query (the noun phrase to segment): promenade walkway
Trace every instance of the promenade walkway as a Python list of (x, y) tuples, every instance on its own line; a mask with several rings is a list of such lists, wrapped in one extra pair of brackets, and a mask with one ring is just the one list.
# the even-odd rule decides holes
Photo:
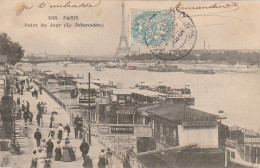
[[(32, 154), (33, 150), (37, 149), (35, 140), (33, 137), (35, 131), (38, 127), (36, 120), (37, 111), (36, 106), (38, 102), (45, 102), (47, 105), (47, 114), (43, 114), (43, 127), (39, 127), (40, 131), (42, 134), (44, 139), (48, 140), (48, 134), (50, 130), (49, 126), (49, 122), (51, 115), (51, 111), (56, 111), (59, 113), (56, 115), (54, 115), (54, 123), (61, 123), (63, 126), (70, 123), (70, 117), (69, 113), (59, 106), (48, 94), (43, 91), (43, 95), (39, 95), (38, 99), (31, 96), (31, 92), (24, 92), (24, 95), (14, 95), (15, 101), (17, 97), (20, 97), (22, 103), (23, 100), (30, 102), (30, 110), (33, 114), (33, 125), (28, 125), (30, 129), (28, 137), (22, 137), (17, 141), (21, 144), (21, 148), (22, 154), (20, 155), (14, 155), (6, 152), (2, 154), (4, 155), (6, 162), (1, 166), (7, 167), (11, 167), (15, 164), (21, 168), (29, 168), (31, 163)], [(83, 161), (79, 147), (82, 141), (81, 139), (74, 139), (74, 132), (71, 124), (71, 132), (69, 140), (70, 140), (72, 146), (76, 147), (76, 161), (71, 162), (67, 162), (55, 161), (52, 157), (52, 168), (78, 168), (82, 167)], [(92, 137), (92, 145), (90, 146), (89, 155), (93, 162), (94, 168), (97, 168), (98, 159), (99, 153), (101, 149), (106, 149), (106, 147), (99, 143), (96, 137)], [(113, 156), (113, 168), (123, 168), (121, 161), (117, 157)], [(17, 127), (24, 127), (24, 121), (20, 119), (17, 123)], [(54, 149), (57, 141), (57, 128), (55, 128), (55, 139), (51, 141), (54, 143)], [(61, 144), (64, 145), (64, 140), (62, 140)]]

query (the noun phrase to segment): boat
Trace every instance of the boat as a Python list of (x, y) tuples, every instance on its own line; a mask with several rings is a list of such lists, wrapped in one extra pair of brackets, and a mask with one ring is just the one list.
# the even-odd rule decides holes
[(185, 73), (198, 74), (215, 74), (214, 70), (212, 69), (190, 69), (188, 70), (184, 70)]
[(149, 71), (158, 72), (179, 72), (183, 70), (179, 69), (177, 65), (165, 65), (157, 64), (159, 65), (150, 66), (146, 69)]
[(182, 86), (181, 87), (175, 86), (171, 84), (168, 84), (160, 82), (155, 84), (151, 83), (142, 82), (137, 84), (136, 85), (136, 86), (138, 89), (151, 91), (158, 92), (158, 97), (159, 101), (162, 101), (168, 103), (184, 103), (188, 105), (194, 105), (194, 101), (195, 101), (194, 97), (191, 96), (191, 91), (188, 87), (188, 85)]
[(102, 71), (104, 68), (101, 66), (96, 66), (95, 69), (97, 71)]
[(260, 166), (260, 137), (259, 133), (239, 127), (235, 126), (234, 128), (234, 126), (230, 128), (230, 137), (226, 139), (225, 144), (225, 163), (228, 167), (228, 164), (235, 164), (239, 166), (248, 167), (259, 168)]

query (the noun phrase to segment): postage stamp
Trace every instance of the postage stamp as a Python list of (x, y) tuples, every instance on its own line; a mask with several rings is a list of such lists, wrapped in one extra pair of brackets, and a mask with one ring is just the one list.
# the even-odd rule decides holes
[(191, 18), (185, 13), (178, 10), (166, 10), (162, 11), (158, 10), (157, 11), (151, 10), (144, 11), (140, 10), (131, 10), (131, 46), (148, 47), (150, 52), (161, 59), (170, 60), (176, 60), (188, 55), (193, 48), (196, 42), (197, 37), (196, 30), (195, 26)]
[(131, 45), (134, 46), (147, 46), (146, 42), (147, 44), (148, 42), (150, 46), (167, 46), (172, 41), (172, 37), (174, 32), (174, 25), (173, 27), (174, 19), (174, 12), (160, 11), (139, 11), (133, 10), (132, 13), (131, 32), (132, 38)]

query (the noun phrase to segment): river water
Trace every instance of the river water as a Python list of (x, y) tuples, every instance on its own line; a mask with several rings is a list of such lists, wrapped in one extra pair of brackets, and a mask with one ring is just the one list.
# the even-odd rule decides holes
[[(140, 82), (149, 82), (156, 83), (160, 82), (167, 83), (179, 86), (180, 85), (188, 85), (191, 90), (192, 94), (195, 98), (195, 108), (212, 113), (217, 114), (219, 110), (224, 110), (224, 114), (218, 114), (228, 118), (222, 122), (231, 126), (234, 125), (254, 130), (260, 132), (260, 73), (225, 73), (209, 75), (211, 74), (190, 74), (182, 72), (153, 72), (138, 70), (110, 69), (105, 69), (102, 71), (95, 71), (95, 67), (92, 67), (87, 64), (69, 64), (66, 68), (62, 64), (52, 63), (46, 63), (44, 64), (38, 64), (37, 68), (41, 70), (50, 70), (55, 72), (66, 71), (70, 74), (83, 76), (87, 77), (88, 72), (91, 72), (92, 79), (97, 78), (114, 82), (115, 83), (123, 83), (123, 87), (131, 87)], [(23, 68), (28, 70), (32, 68), (32, 66), (23, 64)]]

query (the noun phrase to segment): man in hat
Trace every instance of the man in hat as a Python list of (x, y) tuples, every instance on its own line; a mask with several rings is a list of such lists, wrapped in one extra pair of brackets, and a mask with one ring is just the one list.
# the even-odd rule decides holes
[(37, 147), (41, 146), (40, 145), (40, 141), (42, 137), (41, 132), (40, 133), (39, 128), (37, 128), (36, 132), (34, 134), (34, 138), (36, 139)]
[(54, 145), (52, 141), (51, 142), (51, 138), (50, 137), (47, 143), (46, 142), (47, 154), (47, 158), (51, 158), (52, 156)]
[(80, 150), (82, 153), (83, 160), (85, 157), (85, 155), (86, 157), (89, 151), (89, 145), (85, 140), (84, 138), (80, 146)]
[(69, 137), (70, 131), (70, 126), (67, 124), (64, 129), (65, 130), (67, 131), (67, 137)]

